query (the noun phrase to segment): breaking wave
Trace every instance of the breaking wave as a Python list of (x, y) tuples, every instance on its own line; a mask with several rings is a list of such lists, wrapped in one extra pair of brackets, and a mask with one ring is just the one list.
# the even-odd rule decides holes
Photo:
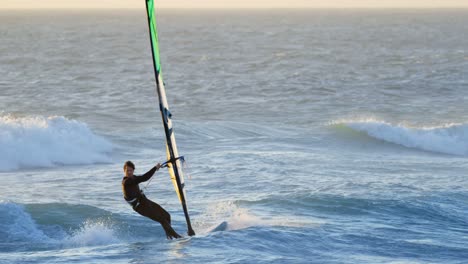
[(455, 155), (468, 156), (468, 124), (449, 124), (436, 127), (413, 127), (402, 125), (395, 125), (381, 121), (346, 121), (333, 123), (335, 125), (344, 126), (360, 133), (364, 133), (373, 138), (387, 142), (400, 145), (411, 148), (427, 151)]
[(109, 155), (113, 147), (111, 142), (93, 133), (87, 124), (74, 120), (70, 120), (64, 117), (59, 116), (47, 117), (38, 116), (20, 117), (15, 117), (11, 115), (0, 116), (0, 171), (12, 171), (25, 168), (46, 167), (51, 167), (59, 165), (69, 165), (103, 163), (110, 162), (111, 160)]

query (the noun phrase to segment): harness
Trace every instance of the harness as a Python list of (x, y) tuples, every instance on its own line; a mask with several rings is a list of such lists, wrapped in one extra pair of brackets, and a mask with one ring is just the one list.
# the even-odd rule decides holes
[(145, 196), (142, 191), (140, 195), (140, 196), (130, 200), (127, 200), (124, 196), (125, 201), (131, 206), (133, 207), (131, 208), (135, 208), (139, 206), (140, 204), (141, 199)]

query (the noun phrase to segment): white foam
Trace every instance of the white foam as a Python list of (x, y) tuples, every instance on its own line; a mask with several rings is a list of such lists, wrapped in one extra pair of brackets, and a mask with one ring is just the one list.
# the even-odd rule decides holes
[(32, 117), (15, 117), (11, 115), (0, 116), (0, 171), (11, 171), (24, 168), (41, 167), (50, 167), (60, 165), (69, 165), (102, 163), (111, 162), (109, 154), (112, 149), (112, 144), (105, 139), (93, 133), (86, 124), (75, 120), (70, 120), (64, 117), (57, 116), (49, 117), (36, 116)]
[(76, 231), (70, 236), (68, 238), (64, 239), (63, 244), (67, 246), (78, 247), (89, 246), (106, 245), (116, 243), (120, 242), (119, 241), (112, 227), (112, 225), (104, 221), (86, 221), (81, 228)]
[(401, 145), (409, 148), (413, 148), (428, 151), (448, 154), (465, 156), (468, 155), (468, 125), (464, 124), (448, 124), (436, 127), (411, 127), (403, 125), (395, 125), (380, 121), (367, 120), (365, 121), (348, 121), (342, 123), (345, 125), (356, 131), (363, 132), (372, 137), (388, 142)]

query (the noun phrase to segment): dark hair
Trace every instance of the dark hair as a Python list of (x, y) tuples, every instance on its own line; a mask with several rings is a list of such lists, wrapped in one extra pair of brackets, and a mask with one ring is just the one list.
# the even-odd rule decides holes
[(126, 161), (124, 164), (123, 170), (124, 169), (125, 171), (126, 167), (132, 167), (130, 168), (135, 169), (135, 165), (130, 161)]

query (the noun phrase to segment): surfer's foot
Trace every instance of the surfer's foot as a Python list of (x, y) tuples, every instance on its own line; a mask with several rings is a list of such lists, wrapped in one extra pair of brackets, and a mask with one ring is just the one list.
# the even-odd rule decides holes
[(180, 238), (182, 237), (173, 230), (169, 231), (166, 231), (166, 235), (167, 239), (171, 240), (175, 238)]
[(171, 240), (175, 238), (181, 238), (181, 236), (177, 234), (166, 234), (167, 239)]
[(167, 239), (173, 240), (171, 239), (175, 238), (181, 238), (181, 236), (177, 233), (176, 232), (169, 224), (165, 223), (162, 224), (164, 230), (166, 234)]

